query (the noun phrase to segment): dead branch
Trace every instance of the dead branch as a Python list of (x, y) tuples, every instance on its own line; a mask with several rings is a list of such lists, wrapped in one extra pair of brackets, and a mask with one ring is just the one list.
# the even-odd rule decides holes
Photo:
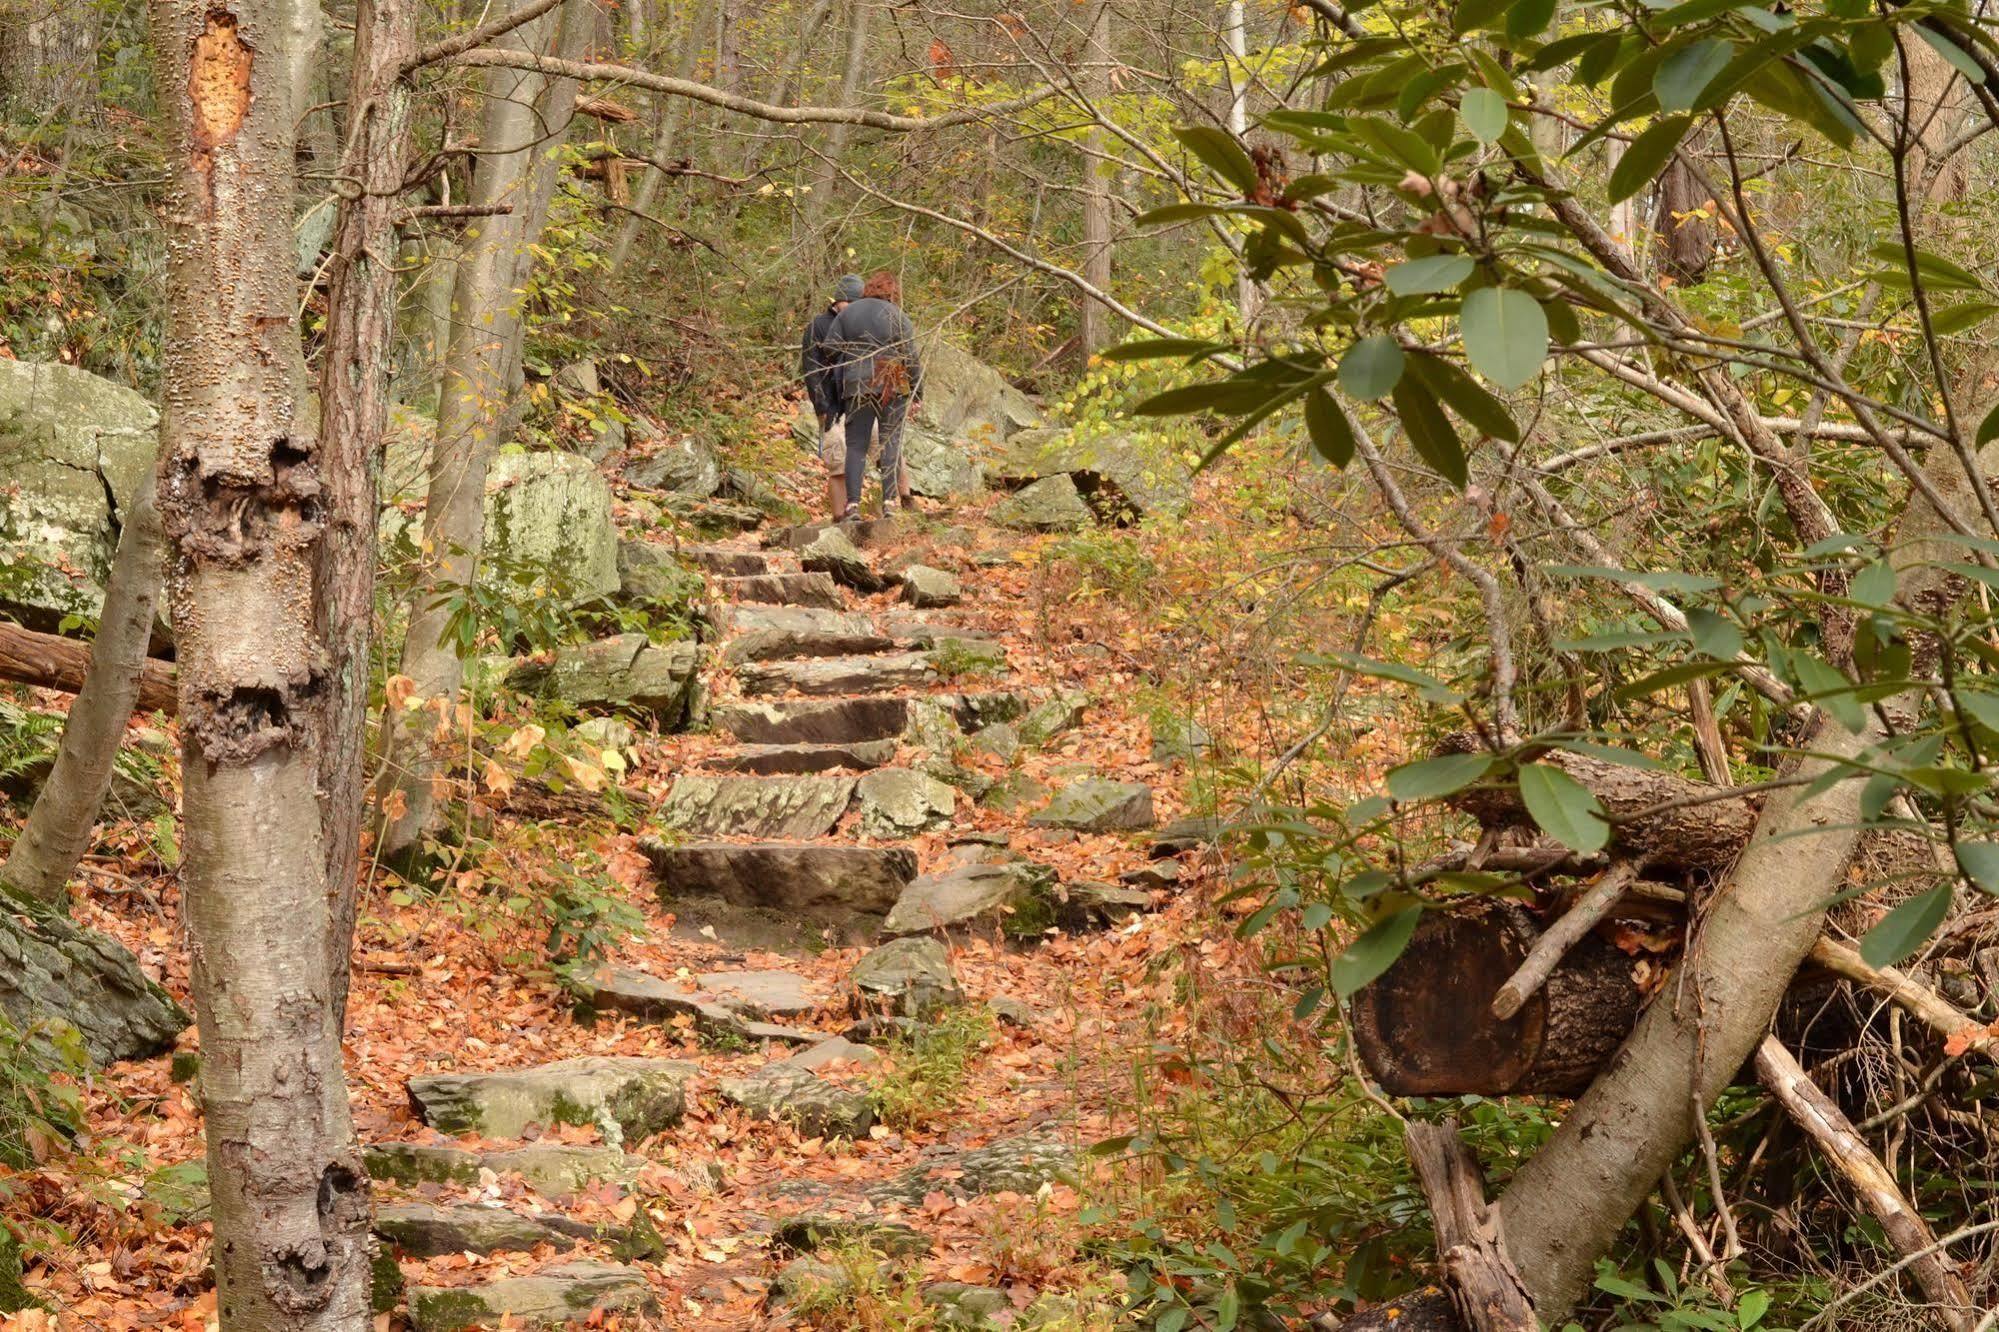
[(1483, 1174), (1476, 1157), (1460, 1138), (1455, 1119), (1436, 1124), (1409, 1122), (1404, 1129), (1407, 1150), (1433, 1214), (1436, 1246), (1461, 1317), (1473, 1332), (1537, 1332), (1539, 1324), (1523, 1283), (1506, 1252), (1495, 1211), (1486, 1200)]
[(1881, 995), (1953, 1043), (1991, 1058), (1999, 1057), (1999, 1037), (1926, 986), (1893, 967), (1874, 968), (1864, 961), (1857, 950), (1826, 937), (1816, 941), (1809, 956), (1812, 963)]
[[(86, 679), (91, 655), (89, 646), (58, 635), (42, 633), (9, 623), (0, 623), (0, 679), (76, 693)], [(149, 658), (144, 665), (137, 705), (138, 711), (175, 713), (177, 705), (174, 665), (169, 662)]]
[(1813, 1082), (1787, 1049), (1773, 1036), (1766, 1036), (1756, 1050), (1755, 1063), (1760, 1080), (1801, 1129), (1817, 1144), (1830, 1163), (1853, 1185), (1862, 1203), (1879, 1223), (1886, 1238), (1903, 1256), (1920, 1255), (1908, 1268), (1949, 1332), (1970, 1332), (1976, 1312), (1967, 1289), (1935, 1251), (1937, 1241), (1929, 1226), (1903, 1196), (1895, 1178), (1867, 1146), (1840, 1108)]
[(1645, 863), (1640, 859), (1616, 863), (1537, 939), (1523, 962), (1494, 995), (1489, 1009), (1500, 1020), (1511, 1019), (1546, 981), (1565, 955), (1608, 914), (1638, 877)]

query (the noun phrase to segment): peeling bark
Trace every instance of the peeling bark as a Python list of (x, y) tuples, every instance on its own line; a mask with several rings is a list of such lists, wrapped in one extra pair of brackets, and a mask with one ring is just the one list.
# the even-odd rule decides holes
[(120, 534), (87, 671), (66, 718), (55, 763), (0, 871), (0, 885), (46, 903), (60, 899), (70, 875), (88, 846), (98, 812), (112, 779), (116, 755), (144, 683), (147, 653), (161, 580), (164, 545), (152, 478), (142, 478)]
[(327, 691), (329, 653), (314, 624), (314, 571), (327, 511), (321, 459), (299, 416), (292, 220), (296, 10), (282, 0), (153, 0), (152, 28), (162, 101), (173, 133), (176, 164), (158, 505), (171, 550), (167, 586), (179, 657), (185, 822), (184, 909), (204, 1063), (201, 1077), (221, 1322), (232, 1329), (349, 1332), (367, 1324), (370, 1254), (368, 1189), (354, 1140), (328, 989), (326, 868), (317, 797), (316, 716)]

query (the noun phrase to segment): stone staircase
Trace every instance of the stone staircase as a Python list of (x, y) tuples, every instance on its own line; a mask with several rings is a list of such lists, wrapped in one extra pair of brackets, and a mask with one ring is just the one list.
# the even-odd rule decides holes
[[(1110, 926), (1150, 907), (1157, 884), (1067, 884), (990, 833), (956, 835), (991, 782), (954, 762), (962, 747), (1040, 744), (1083, 720), (1079, 698), (1009, 686), (1004, 645), (954, 612), (962, 596), (952, 574), (883, 558), (893, 523), (779, 530), (763, 545), (685, 547), (681, 555), (709, 574), (724, 642), (709, 663), (707, 725), (722, 742), (674, 780), (640, 844), (675, 934), (711, 945), (809, 955), (827, 945), (876, 944), (836, 994), (796, 973), (764, 967), (657, 975), (630, 965), (609, 965), (571, 984), (580, 1020), (596, 1014), (687, 1026), (713, 1047), (761, 1049), (767, 1061), (748, 1071), (705, 1079), (698, 1061), (599, 1055), (498, 1072), (437, 1074), (408, 1082), (416, 1118), (444, 1135), (515, 1144), (505, 1148), (389, 1143), (369, 1150), (370, 1173), (391, 1184), (479, 1181), (516, 1174), (545, 1194), (629, 1186), (643, 1164), (625, 1149), (680, 1123), (694, 1094), (812, 1138), (864, 1138), (875, 1118), (869, 1097), (820, 1071), (878, 1059), (862, 1042), (965, 1001), (945, 942), (968, 933), (1031, 941), (1046, 929)], [(397, 1256), (551, 1249), (555, 1260), (535, 1272), (464, 1287), (411, 1286), (401, 1297), (418, 1332), (480, 1327), (542, 1327), (623, 1314), (626, 1326), (712, 1326), (659, 1312), (642, 1264), (651, 1259), (643, 1207), (623, 1227), (489, 1206), (386, 1203), (378, 1210), (380, 1307), (398, 1298)], [(1033, 1188), (1073, 1165), (1071, 1149), (1038, 1130), (870, 1182), (848, 1201), (865, 1208), (920, 1201), (931, 1188)], [(1054, 795), (1035, 822), (1086, 832), (1150, 827), (1152, 794), (1143, 786), (1090, 779)], [(750, 1246), (777, 1299), (811, 1273), (805, 1232), (789, 1221)], [(596, 1130), (601, 1145), (533, 1142), (560, 1125)], [(565, 1255), (582, 1242), (608, 1246), (621, 1262), (577, 1261)], [(943, 859), (921, 865), (912, 839), (938, 832)]]

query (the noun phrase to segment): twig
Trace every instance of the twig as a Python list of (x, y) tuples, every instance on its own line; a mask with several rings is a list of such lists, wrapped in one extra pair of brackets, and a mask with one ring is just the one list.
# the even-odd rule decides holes
[(1521, 964), (1499, 988), (1490, 1004), (1493, 1016), (1503, 1021), (1512, 1018), (1545, 983), (1567, 953), (1605, 917), (1643, 870), (1644, 860), (1626, 860), (1615, 863), (1559, 918), (1541, 934)]
[(565, 0), (532, 0), (526, 5), (458, 35), (443, 39), (418, 51), (404, 63), (402, 71), (405, 76), (419, 68), (451, 58), (463, 52), (483, 45), (538, 18), (561, 5)]

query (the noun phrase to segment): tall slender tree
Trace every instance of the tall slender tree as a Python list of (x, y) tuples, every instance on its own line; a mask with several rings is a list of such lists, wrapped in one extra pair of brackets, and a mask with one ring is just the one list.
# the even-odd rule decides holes
[(317, 716), (326, 696), (328, 648), (313, 614), (316, 552), (326, 519), (325, 466), (303, 410), (296, 374), (299, 344), (291, 208), (294, 184), (297, 0), (154, 0), (151, 19), (159, 95), (172, 132), (174, 173), (159, 504), (170, 547), (169, 597), (178, 652), (183, 761), (184, 909), (204, 1064), (201, 1081), (221, 1323), (232, 1332), (354, 1332), (368, 1321), (369, 1194), (354, 1139), (329, 988), (326, 865), (318, 799)]

